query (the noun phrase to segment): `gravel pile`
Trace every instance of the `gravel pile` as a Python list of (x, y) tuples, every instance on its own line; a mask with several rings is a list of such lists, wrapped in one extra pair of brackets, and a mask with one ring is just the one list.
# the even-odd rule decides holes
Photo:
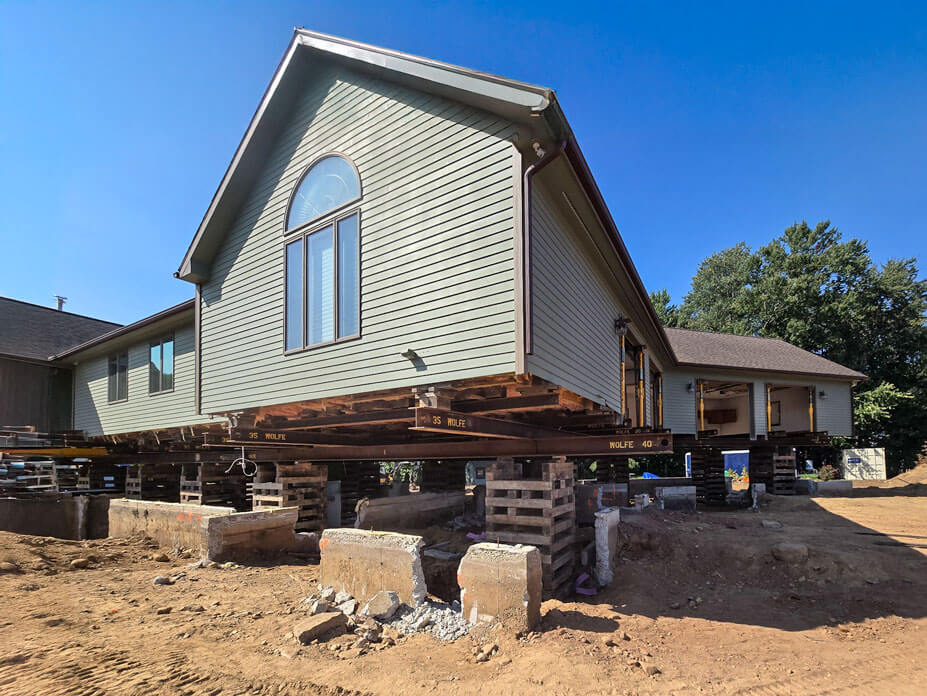
[(448, 641), (456, 640), (466, 635), (470, 627), (469, 623), (462, 617), (459, 602), (445, 603), (426, 600), (423, 604), (414, 609), (404, 605), (397, 612), (392, 619), (383, 623), (404, 634), (412, 634), (418, 632), (426, 632), (441, 640)]

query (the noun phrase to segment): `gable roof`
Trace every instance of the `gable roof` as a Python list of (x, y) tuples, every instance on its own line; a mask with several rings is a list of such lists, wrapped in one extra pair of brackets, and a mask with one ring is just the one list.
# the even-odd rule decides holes
[(153, 331), (157, 329), (156, 325), (164, 321), (178, 316), (184, 313), (189, 313), (192, 318), (195, 307), (195, 300), (192, 298), (125, 326), (116, 325), (115, 329), (82, 342), (69, 345), (66, 349), (51, 357), (52, 360), (59, 360), (72, 357), (78, 354), (108, 342), (150, 327)]
[(594, 209), (645, 313), (649, 330), (663, 353), (670, 355), (669, 343), (646, 290), (571, 129), (552, 89), (397, 51), (297, 28), (263, 96), (180, 265), (174, 276), (197, 284), (209, 279), (213, 259), (247, 191), (254, 182), (299, 90), (300, 83), (309, 75), (313, 61), (322, 60), (349, 65), (354, 69), (495, 113), (523, 126), (530, 140), (564, 144), (562, 152)]
[(665, 331), (680, 366), (723, 368), (812, 375), (854, 380), (866, 379), (865, 375), (820, 356), (778, 339), (705, 332), (667, 327)]
[(119, 324), (0, 296), (0, 354), (9, 356), (45, 361), (48, 356), (65, 348), (108, 332), (119, 326)]

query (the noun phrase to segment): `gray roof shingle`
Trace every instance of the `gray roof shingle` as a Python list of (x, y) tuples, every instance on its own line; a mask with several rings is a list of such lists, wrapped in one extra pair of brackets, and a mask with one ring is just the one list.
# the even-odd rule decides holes
[(778, 339), (704, 332), (666, 327), (665, 331), (679, 363), (684, 365), (804, 374), (854, 380), (865, 379), (866, 375)]
[(0, 354), (32, 359), (44, 360), (66, 348), (111, 331), (121, 325), (0, 296)]

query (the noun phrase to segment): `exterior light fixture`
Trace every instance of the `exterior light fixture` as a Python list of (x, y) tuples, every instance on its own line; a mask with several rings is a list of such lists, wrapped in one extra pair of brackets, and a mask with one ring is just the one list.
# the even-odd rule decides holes
[(628, 326), (631, 322), (631, 320), (624, 317), (620, 317), (614, 320), (614, 330), (616, 335), (621, 336), (625, 336), (627, 333)]
[(821, 390), (818, 394), (819, 398), (824, 399), (826, 399), (826, 395), (825, 391)]
[(694, 393), (694, 385), (692, 382), (688, 382), (690, 383), (687, 383), (686, 389), (688, 393)]
[(419, 355), (412, 349), (407, 349), (400, 355), (403, 357), (413, 362), (420, 359)]

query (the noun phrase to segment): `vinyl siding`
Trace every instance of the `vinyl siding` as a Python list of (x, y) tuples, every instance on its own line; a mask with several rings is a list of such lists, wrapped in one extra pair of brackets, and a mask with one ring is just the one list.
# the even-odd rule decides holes
[[(770, 373), (762, 374), (724, 373), (685, 369), (667, 371), (664, 375), (664, 412), (665, 426), (674, 432), (690, 434), (695, 433), (697, 428), (697, 396), (686, 389), (688, 383), (695, 385), (699, 378), (714, 380), (749, 383), (753, 385), (753, 426), (757, 434), (766, 434), (765, 384), (804, 386), (814, 385), (816, 393), (823, 391), (827, 394), (826, 399), (816, 398), (816, 429), (835, 436), (848, 436), (852, 434), (852, 409), (849, 383), (810, 377), (790, 376)], [(802, 415), (806, 420), (807, 401), (802, 406)]]
[[(204, 412), (216, 412), (515, 371), (513, 149), (511, 124), (471, 108), (343, 69), (323, 68), (311, 79), (216, 256), (210, 280), (202, 286), (202, 395)], [(305, 168), (318, 156), (335, 150), (353, 159), (361, 179), (361, 338), (283, 355), (284, 292), (283, 235), (288, 199)], [(400, 355), (411, 348), (423, 359), (418, 367)]]
[(174, 368), (175, 374), (174, 391), (149, 395), (148, 383), (149, 338), (128, 345), (129, 372), (127, 401), (108, 403), (108, 353), (82, 361), (74, 368), (74, 427), (90, 435), (114, 434), (191, 425), (210, 421), (209, 417), (197, 416), (195, 406), (195, 388), (194, 329), (191, 323), (174, 327), (175, 351)]
[[(628, 314), (621, 307), (604, 265), (576, 223), (568, 220), (556, 207), (554, 195), (536, 179), (532, 195), (532, 219), (533, 233), (532, 276), (534, 343), (533, 354), (526, 357), (527, 371), (617, 411), (621, 411), (620, 378), (620, 341), (614, 330), (614, 319)], [(629, 364), (628, 379), (634, 379), (633, 365)]]

